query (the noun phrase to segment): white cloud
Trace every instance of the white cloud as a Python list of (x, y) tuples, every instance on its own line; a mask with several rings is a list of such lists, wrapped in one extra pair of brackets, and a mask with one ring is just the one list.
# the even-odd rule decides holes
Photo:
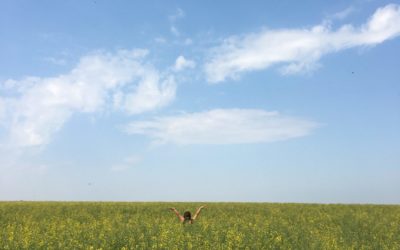
[(184, 45), (189, 45), (193, 44), (193, 40), (190, 38), (186, 38), (184, 41)]
[[(122, 94), (122, 92), (117, 92), (118, 96), (118, 103), (115, 107), (119, 108), (131, 114), (137, 114), (156, 109), (165, 106), (171, 102), (175, 99), (176, 87), (174, 76), (170, 76), (166, 78), (160, 79), (160, 75), (155, 71), (148, 71), (143, 77), (139, 84), (134, 92), (125, 94)], [(116, 103), (114, 99), (114, 104)]]
[(140, 163), (142, 159), (140, 156), (135, 154), (136, 155), (132, 155), (123, 159), (121, 163), (111, 166), (111, 171), (117, 172), (124, 171)]
[(184, 114), (175, 116), (157, 117), (151, 120), (139, 121), (132, 122), (125, 127), (125, 131), (129, 134), (140, 134), (149, 136), (156, 143), (195, 144), (231, 144), (258, 143), (278, 141), (307, 135), (319, 125), (312, 121), (283, 115), (277, 112), (268, 112), (263, 110), (253, 109), (215, 109), (204, 112)]
[(50, 141), (52, 135), (59, 130), (66, 121), (76, 112), (98, 112), (105, 109), (112, 94), (119, 93), (120, 97), (116, 107), (134, 114), (158, 108), (166, 105), (174, 99), (175, 93), (175, 83), (172, 76), (162, 77), (160, 73), (144, 61), (148, 50), (121, 50), (114, 54), (99, 52), (82, 57), (77, 66), (68, 73), (54, 77), (41, 78), (37, 77), (30, 77), (20, 80), (7, 80), (3, 87), (9, 91), (14, 91), (11, 95), (0, 97), (0, 123), (9, 133), (9, 145), (18, 146), (36, 146), (46, 144)]
[(3, 120), (4, 115), (5, 117), (6, 111), (6, 105), (7, 105), (5, 101), (5, 99), (4, 101), (1, 97), (0, 100), (0, 125)]
[(52, 57), (45, 57), (44, 59), (45, 61), (59, 66), (66, 65), (67, 63), (67, 61), (65, 59)]
[(181, 8), (177, 8), (176, 12), (172, 15), (171, 14), (168, 18), (170, 22), (170, 29), (171, 33), (172, 33), (176, 36), (180, 36), (180, 33), (178, 29), (175, 24), (177, 20), (181, 19), (185, 17), (185, 13)]
[(163, 44), (167, 42), (165, 38), (163, 37), (156, 37), (154, 40), (156, 43)]
[(180, 71), (186, 68), (193, 68), (197, 65), (196, 64), (194, 61), (185, 59), (185, 57), (181, 55), (176, 59), (174, 67), (175, 72), (176, 71)]
[(168, 17), (171, 22), (175, 22), (175, 21), (184, 17), (185, 17), (185, 13), (181, 8), (177, 8), (174, 14), (173, 14)]
[(295, 29), (265, 30), (261, 32), (238, 37), (236, 36), (225, 39), (222, 45), (212, 49), (211, 57), (205, 65), (205, 72), (209, 82), (220, 82), (230, 78), (236, 79), (243, 72), (265, 69), (274, 65), (279, 64), (283, 65), (280, 71), (285, 74), (296, 73), (313, 69), (318, 65), (318, 61), (323, 55), (358, 46), (372, 46), (378, 44), (395, 37), (400, 34), (400, 5), (391, 4), (384, 7), (377, 9), (367, 22), (357, 29), (351, 25), (344, 25), (335, 31), (331, 29), (328, 22), (313, 27), (309, 29)]
[(332, 19), (335, 19), (342, 20), (349, 16), (350, 14), (354, 13), (356, 9), (352, 6), (349, 7), (343, 10), (332, 15), (331, 16)]
[(180, 36), (180, 33), (176, 26), (172, 25), (171, 25), (170, 29), (171, 33), (172, 33), (176, 36)]

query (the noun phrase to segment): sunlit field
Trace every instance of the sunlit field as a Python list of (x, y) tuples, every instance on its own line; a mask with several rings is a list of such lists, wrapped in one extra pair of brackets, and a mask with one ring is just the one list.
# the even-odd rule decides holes
[(200, 203), (145, 203), (75, 202), (0, 202), (0, 249), (7, 249), (400, 249), (400, 206), (368, 205), (333, 205), (254, 203), (208, 203), (194, 224), (181, 224), (176, 216), (167, 208), (174, 206), (182, 213), (186, 210), (194, 212)]

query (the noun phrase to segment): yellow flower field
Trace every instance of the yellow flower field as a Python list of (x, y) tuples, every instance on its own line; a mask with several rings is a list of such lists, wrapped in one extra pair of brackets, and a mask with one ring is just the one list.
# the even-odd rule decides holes
[(176, 216), (167, 208), (174, 206), (182, 213), (187, 209), (193, 213), (200, 203), (154, 203), (122, 202), (0, 202), (0, 249), (400, 249), (400, 206), (378, 205), (335, 205), (301, 204), (249, 203), (208, 203), (194, 224), (180, 224)]

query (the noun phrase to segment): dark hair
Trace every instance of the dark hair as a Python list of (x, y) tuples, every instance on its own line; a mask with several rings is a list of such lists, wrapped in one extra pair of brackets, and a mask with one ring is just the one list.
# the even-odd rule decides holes
[(189, 211), (185, 211), (183, 216), (185, 221), (187, 221), (191, 220), (191, 213)]

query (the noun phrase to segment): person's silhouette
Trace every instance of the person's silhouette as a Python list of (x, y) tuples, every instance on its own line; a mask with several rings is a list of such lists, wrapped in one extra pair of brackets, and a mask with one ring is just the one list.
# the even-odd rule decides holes
[(197, 210), (192, 219), (191, 214), (189, 211), (185, 211), (183, 215), (183, 217), (175, 208), (171, 207), (170, 210), (172, 210), (177, 216), (182, 223), (186, 223), (193, 224), (194, 222), (198, 217), (202, 209), (206, 207), (207, 206), (200, 206)]

